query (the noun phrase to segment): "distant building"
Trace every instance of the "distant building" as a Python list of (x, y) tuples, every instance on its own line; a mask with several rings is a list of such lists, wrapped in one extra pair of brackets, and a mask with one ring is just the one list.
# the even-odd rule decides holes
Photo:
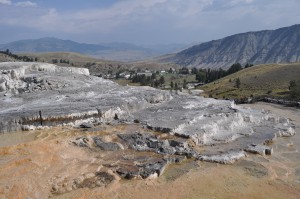
[(108, 74), (106, 75), (104, 75), (103, 78), (106, 79), (115, 79), (116, 77), (116, 75)]
[(128, 72), (124, 72), (119, 74), (119, 78), (123, 78), (128, 79), (130, 78), (130, 74)]
[(189, 83), (186, 85), (187, 89), (195, 89), (196, 87), (204, 85), (204, 83)]
[(126, 74), (124, 77), (126, 79), (128, 79), (132, 76), (130, 74)]
[(94, 76), (100, 77), (104, 76), (100, 73), (95, 73)]
[(192, 83), (189, 83), (186, 85), (187, 89), (194, 89), (195, 87), (196, 86)]

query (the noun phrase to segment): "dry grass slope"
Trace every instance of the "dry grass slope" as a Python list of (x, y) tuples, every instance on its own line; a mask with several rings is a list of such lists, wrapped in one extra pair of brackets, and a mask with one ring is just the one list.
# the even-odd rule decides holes
[(179, 66), (175, 64), (162, 64), (149, 61), (143, 62), (134, 62), (132, 63), (128, 62), (124, 62), (105, 60), (92, 57), (78, 53), (70, 52), (49, 52), (47, 53), (25, 53), (20, 55), (25, 55), (33, 58), (37, 57), (38, 61), (52, 63), (52, 60), (55, 59), (59, 60), (61, 59), (70, 61), (70, 64), (62, 63), (56, 63), (57, 65), (66, 66), (84, 67), (89, 69), (92, 74), (107, 74), (111, 70), (114, 74), (118, 71), (123, 69), (134, 70), (140, 69), (145, 70), (145, 69), (152, 70), (167, 70), (170, 68), (179, 68)]
[(99, 59), (93, 58), (89, 56), (78, 53), (72, 52), (50, 52), (46, 53), (24, 53), (19, 55), (25, 55), (31, 57), (36, 57), (40, 60), (42, 61), (43, 60), (46, 62), (51, 61), (54, 59), (62, 59), (69, 60), (75, 62), (90, 62), (105, 61)]
[[(269, 95), (275, 97), (281, 97), (286, 98), (288, 95), (288, 90), (290, 80), (300, 80), (300, 63), (292, 63), (290, 64), (269, 64), (259, 65), (249, 68), (243, 70), (233, 74), (211, 83), (203, 86), (202, 88), (205, 92), (206, 95), (211, 95), (217, 98), (236, 98), (252, 96), (262, 96)], [(239, 78), (241, 83), (239, 88), (236, 87), (236, 79)]]

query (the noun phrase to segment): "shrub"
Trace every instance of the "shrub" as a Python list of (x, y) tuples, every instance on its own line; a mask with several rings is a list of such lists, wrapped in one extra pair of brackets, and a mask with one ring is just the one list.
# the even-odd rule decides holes
[(290, 92), (290, 96), (293, 100), (294, 99), (300, 100), (300, 81), (298, 81), (292, 80), (294, 81), (290, 81), (290, 87), (289, 85)]

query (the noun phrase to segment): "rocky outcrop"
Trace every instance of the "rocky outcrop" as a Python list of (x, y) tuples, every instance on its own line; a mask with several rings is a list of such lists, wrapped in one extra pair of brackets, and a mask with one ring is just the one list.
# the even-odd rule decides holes
[(133, 134), (120, 134), (118, 135), (121, 140), (130, 148), (139, 151), (149, 151), (154, 152), (159, 154), (170, 155), (183, 155), (187, 157), (196, 157), (197, 153), (188, 147), (186, 139), (185, 141), (174, 140), (170, 139), (162, 140), (158, 138), (155, 136), (148, 134), (135, 133)]
[[(134, 150), (130, 154), (135, 158), (118, 158), (115, 163), (106, 165), (106, 164), (103, 165), (110, 169), (111, 169), (122, 177), (126, 179), (140, 178), (144, 179), (148, 178), (154, 178), (160, 176), (164, 171), (166, 167), (169, 163), (178, 163), (185, 159), (183, 157), (174, 155), (177, 149), (172, 147), (168, 144), (168, 140), (163, 141), (159, 139), (155, 136), (150, 134), (144, 133), (135, 133), (131, 134), (118, 134), (118, 142), (104, 142), (103, 137), (99, 136), (89, 137), (79, 137), (74, 140), (70, 141), (76, 146), (87, 148), (91, 150), (98, 149), (105, 151), (115, 151), (124, 150), (124, 148)], [(162, 157), (156, 156), (158, 157), (144, 156), (138, 157), (134, 152), (151, 152), (158, 153)], [(179, 145), (175, 146), (179, 148)]]
[[(122, 156), (112, 156), (111, 163), (103, 164), (103, 166), (113, 171), (123, 178), (128, 179), (146, 179), (159, 177), (164, 171), (169, 164), (174, 164), (182, 162), (186, 159), (190, 159), (223, 164), (231, 164), (247, 156), (247, 153), (253, 154), (266, 155), (272, 155), (274, 149), (266, 144), (270, 144), (268, 135), (259, 139), (240, 140), (238, 144), (233, 142), (225, 145), (211, 145), (201, 152), (197, 151), (197, 147), (191, 143), (189, 138), (182, 138), (170, 135), (166, 137), (157, 136), (149, 132), (135, 132), (137, 133), (119, 134), (106, 136), (106, 140), (114, 140), (114, 142), (103, 142), (105, 138), (100, 136), (88, 137), (80, 137), (70, 141), (76, 146), (83, 147), (92, 150), (99, 148), (103, 151), (115, 151), (118, 155), (117, 151), (122, 150)], [(258, 144), (247, 144), (250, 142), (255, 142), (262, 141), (265, 139), (264, 143)]]

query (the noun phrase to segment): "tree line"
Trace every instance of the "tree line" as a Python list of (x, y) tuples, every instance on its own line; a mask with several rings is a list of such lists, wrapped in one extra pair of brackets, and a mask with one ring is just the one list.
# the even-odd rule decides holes
[(11, 53), (9, 49), (8, 49), (4, 51), (0, 51), (0, 53), (7, 55), (17, 60), (23, 61), (26, 62), (32, 62), (36, 61), (34, 62), (38, 61), (38, 58), (36, 57), (34, 58), (26, 56), (20, 56), (12, 53), (12, 51)]
[(152, 73), (152, 75), (151, 76), (147, 76), (144, 74), (138, 75), (140, 74), (136, 74), (131, 77), (131, 82), (134, 83), (140, 83), (141, 86), (149, 86), (157, 88), (157, 87), (161, 86), (165, 83), (165, 79), (164, 76), (160, 76), (158, 79), (156, 73)]
[(227, 70), (220, 69), (216, 70), (210, 69), (201, 69), (193, 68), (191, 72), (191, 73), (196, 75), (196, 80), (199, 82), (205, 83), (209, 83), (221, 78), (237, 72), (245, 68), (248, 68), (253, 66), (252, 64), (248, 64), (248, 62), (244, 67), (239, 63), (235, 63)]
[(59, 63), (64, 63), (68, 64), (71, 62), (69, 60), (57, 59), (52, 59), (52, 63), (54, 64)]

